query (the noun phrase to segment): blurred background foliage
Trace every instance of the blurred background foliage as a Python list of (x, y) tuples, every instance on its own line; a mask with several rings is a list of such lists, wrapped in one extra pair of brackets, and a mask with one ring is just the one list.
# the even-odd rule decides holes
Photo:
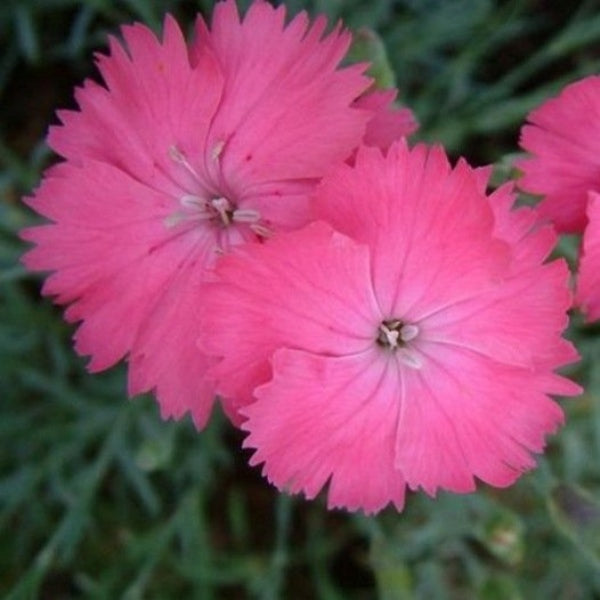
[[(506, 491), (485, 488), (470, 496), (441, 495), (435, 500), (412, 494), (402, 515), (388, 509), (375, 519), (326, 509), (322, 498), (312, 503), (278, 494), (246, 462), (248, 455), (240, 450), (241, 436), (218, 414), (200, 435), (189, 422), (162, 422), (152, 398), (125, 399), (124, 368), (91, 377), (70, 347), (71, 328), (63, 323), (58, 309), (39, 297), (40, 278), (26, 273), (17, 260), (25, 248), (16, 233), (35, 219), (19, 201), (39, 182), (41, 170), (53, 160), (43, 140), (56, 108), (73, 106), (72, 87), (95, 73), (92, 58), (121, 23), (139, 19), (159, 31), (165, 11), (174, 13), (182, 25), (189, 27), (196, 12), (211, 13), (212, 0), (3, 0), (0, 7), (0, 597), (14, 599), (154, 599), (189, 598), (327, 599), (584, 599), (600, 597), (600, 328), (574, 322), (570, 330), (584, 358), (571, 372), (587, 388), (583, 397), (563, 402), (568, 425), (552, 439), (538, 469)], [(600, 70), (600, 5), (598, 1), (564, 3), (539, 0), (288, 0), (290, 14), (303, 9), (343, 20), (358, 33), (354, 58), (376, 57), (379, 81), (399, 84), (402, 100), (416, 112), (422, 126), (416, 138), (443, 142), (453, 156), (464, 155), (474, 164), (497, 163), (499, 179), (510, 172), (510, 156), (517, 151), (518, 128), (529, 110), (569, 81)], [(573, 242), (566, 241), (562, 248), (573, 255)]]

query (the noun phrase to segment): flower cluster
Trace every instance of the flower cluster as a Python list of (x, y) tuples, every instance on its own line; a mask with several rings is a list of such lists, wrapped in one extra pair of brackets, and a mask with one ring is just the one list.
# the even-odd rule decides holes
[[(543, 220), (554, 211), (565, 217), (563, 230), (582, 224), (584, 199), (570, 200), (558, 189), (542, 189), (537, 182), (568, 180), (538, 158), (523, 162), (523, 185), (548, 196), (541, 209), (514, 206), (516, 196), (510, 182), (488, 194), (489, 168), (473, 168), (461, 159), (453, 168), (442, 147), (407, 143), (417, 124), (409, 110), (395, 105), (396, 91), (375, 89), (364, 64), (341, 66), (352, 38), (340, 25), (329, 31), (323, 16), (311, 22), (303, 12), (286, 23), (285, 9), (255, 0), (242, 19), (233, 0), (217, 3), (210, 27), (199, 17), (189, 44), (174, 20), (167, 16), (161, 40), (141, 24), (122, 28), (123, 42), (111, 39), (109, 55), (97, 58), (103, 83), (88, 81), (75, 92), (79, 110), (58, 112), (61, 123), (50, 130), (48, 143), (64, 160), (48, 170), (38, 190), (25, 202), (50, 221), (22, 232), (34, 246), (23, 258), (28, 269), (50, 271), (42, 291), (66, 307), (65, 319), (78, 323), (74, 349), (90, 358), (89, 371), (99, 371), (127, 359), (129, 395), (153, 390), (164, 418), (191, 414), (198, 428), (205, 426), (216, 396), (233, 423), (248, 433), (244, 445), (254, 451), (251, 459), (279, 489), (312, 497), (328, 486), (329, 506), (374, 513), (391, 503), (401, 511), (407, 490), (471, 492), (479, 481), (506, 487), (536, 463), (533, 456), (562, 422), (562, 411), (551, 395), (576, 395), (580, 388), (555, 370), (578, 359), (574, 347), (562, 337), (572, 301), (565, 260), (547, 260), (558, 238), (554, 228)], [(595, 286), (600, 189), (589, 186), (588, 231), (578, 295), (588, 299)], [(526, 149), (547, 148), (538, 129), (545, 122), (542, 110), (523, 134)]]

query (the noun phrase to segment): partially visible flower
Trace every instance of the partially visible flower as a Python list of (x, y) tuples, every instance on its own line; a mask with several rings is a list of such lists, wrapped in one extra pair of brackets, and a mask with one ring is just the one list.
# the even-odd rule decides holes
[(75, 94), (80, 110), (58, 112), (62, 125), (53, 127), (47, 141), (66, 161), (48, 170), (41, 186), (27, 203), (52, 223), (23, 231), (23, 237), (37, 245), (23, 259), (29, 269), (53, 271), (44, 284), (43, 293), (68, 306), (65, 315), (69, 321), (82, 321), (74, 337), (77, 352), (91, 356), (90, 371), (101, 371), (125, 357), (129, 362), (129, 393), (155, 390), (164, 417), (179, 417), (189, 410), (199, 428), (207, 421), (215, 388), (204, 375), (211, 361), (197, 347), (200, 288), (219, 255), (240, 242), (261, 241), (275, 230), (287, 230), (308, 222), (308, 195), (331, 164), (351, 156), (364, 135), (369, 120), (386, 109), (382, 100), (373, 111), (356, 107), (371, 81), (363, 75), (364, 65), (339, 68), (350, 41), (350, 35), (338, 27), (326, 35), (326, 20), (319, 16), (312, 25), (304, 12), (285, 24), (285, 10), (256, 0), (241, 22), (234, 0), (217, 3), (210, 30), (199, 17), (193, 43), (188, 47), (174, 18), (166, 17), (162, 42), (142, 24), (122, 28), (124, 44), (111, 39), (109, 56), (98, 56), (98, 66), (106, 87), (88, 80)]
[(462, 161), (452, 170), (442, 149), (394, 144), (386, 156), (376, 149), (362, 148), (353, 167), (342, 165), (323, 179), (314, 198), (315, 217), (323, 220), (299, 231), (275, 236), (263, 245), (243, 245), (219, 261), (209, 293), (204, 295), (204, 348), (221, 362), (212, 370), (229, 411), (237, 414), (248, 435), (244, 445), (255, 450), (251, 464), (264, 463), (263, 472), (278, 488), (312, 498), (329, 482), (329, 506), (374, 513), (390, 503), (403, 508), (406, 486), (434, 495), (440, 489), (466, 493), (475, 490), (475, 477), (494, 486), (508, 486), (536, 463), (531, 453), (543, 451), (546, 436), (562, 424), (562, 411), (548, 394), (573, 395), (581, 390), (553, 370), (578, 358), (575, 349), (561, 335), (568, 321), (566, 312), (571, 303), (567, 267), (563, 259), (543, 264), (557, 239), (551, 227), (539, 227), (533, 209), (512, 210), (514, 196), (507, 186), (488, 197), (483, 190), (485, 171), (475, 171)]
[(544, 196), (538, 207), (541, 218), (552, 220), (559, 232), (580, 233), (585, 229), (587, 195), (590, 190), (600, 192), (600, 76), (590, 76), (565, 87), (560, 95), (545, 102), (528, 116), (529, 123), (522, 128), (520, 145), (534, 156), (520, 160), (516, 164), (523, 172), (523, 176), (519, 181), (519, 186), (529, 193)]
[(600, 194), (590, 191), (587, 209), (588, 224), (583, 235), (581, 256), (580, 256), (577, 283), (576, 303), (585, 315), (588, 321), (595, 321), (600, 319)]
[(365, 145), (378, 147), (385, 150), (394, 142), (415, 132), (418, 128), (418, 124), (411, 110), (405, 107), (394, 107), (394, 101), (397, 95), (397, 90), (371, 90), (360, 97), (354, 102), (354, 107), (373, 111), (374, 115), (368, 123), (363, 141)]

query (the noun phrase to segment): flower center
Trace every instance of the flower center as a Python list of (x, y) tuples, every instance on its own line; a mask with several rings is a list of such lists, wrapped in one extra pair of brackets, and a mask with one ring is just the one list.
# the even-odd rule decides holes
[(193, 219), (207, 221), (212, 221), (225, 227), (235, 223), (239, 223), (258, 224), (261, 217), (258, 211), (250, 209), (239, 209), (228, 199), (224, 197), (216, 197), (205, 199), (198, 196), (186, 194), (180, 198), (180, 203), (184, 210), (184, 213), (176, 213), (187, 219)]
[[(267, 237), (271, 231), (261, 223), (261, 216), (258, 210), (239, 208), (227, 197), (215, 195), (207, 197), (203, 197), (193, 194), (184, 194), (179, 199), (182, 210), (177, 211), (168, 218), (166, 222), (167, 227), (175, 226), (183, 221), (199, 221), (212, 222), (226, 228), (233, 224), (247, 224), (256, 235)], [(175, 146), (171, 146), (168, 151), (171, 159), (186, 170), (202, 188), (203, 180), (190, 163), (184, 153)], [(217, 153), (215, 160), (219, 159)]]
[(412, 368), (419, 369), (422, 365), (422, 361), (415, 350), (414, 345), (409, 343), (419, 335), (419, 328), (417, 325), (405, 323), (399, 319), (385, 319), (378, 327), (376, 340), (377, 344), (383, 348), (396, 352), (399, 359), (402, 363)]

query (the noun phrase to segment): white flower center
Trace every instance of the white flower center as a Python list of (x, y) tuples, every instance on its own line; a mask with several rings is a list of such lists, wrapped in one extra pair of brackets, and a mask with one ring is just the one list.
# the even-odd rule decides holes
[(251, 209), (237, 209), (226, 197), (219, 197), (204, 199), (198, 196), (186, 194), (180, 198), (180, 203), (184, 210), (184, 214), (180, 212), (178, 215), (187, 219), (206, 220), (210, 220), (218, 222), (224, 226), (228, 226), (232, 223), (239, 223), (258, 224), (261, 218), (258, 211)]
[(405, 323), (398, 319), (389, 319), (383, 321), (379, 326), (376, 340), (379, 345), (396, 353), (400, 361), (405, 365), (415, 369), (420, 369), (422, 365), (421, 359), (410, 342), (418, 337), (420, 329), (417, 325)]
[[(224, 196), (203, 197), (192, 194), (184, 194), (179, 199), (182, 209), (169, 216), (165, 223), (167, 227), (172, 227), (184, 221), (210, 221), (225, 227), (235, 224), (247, 224), (255, 234), (264, 237), (270, 236), (271, 232), (266, 226), (260, 223), (261, 216), (258, 210), (243, 208), (238, 208), (231, 200)], [(200, 176), (191, 164), (184, 153), (178, 147), (173, 145), (168, 148), (168, 153), (171, 159), (186, 170), (202, 188), (202, 180)], [(213, 150), (213, 159), (218, 160), (223, 149), (224, 143), (220, 143)]]

